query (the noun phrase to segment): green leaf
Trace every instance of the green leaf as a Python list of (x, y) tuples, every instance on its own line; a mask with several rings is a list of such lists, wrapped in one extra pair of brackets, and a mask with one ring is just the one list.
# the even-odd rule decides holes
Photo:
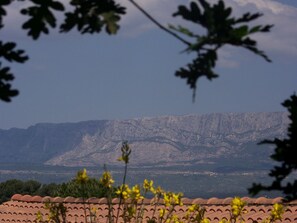
[(64, 5), (60, 2), (56, 1), (52, 1), (50, 5), (50, 7), (54, 9), (55, 10), (60, 11), (64, 11), (65, 10)]
[(195, 37), (195, 36), (190, 30), (185, 27), (178, 25), (180, 26), (176, 27), (175, 26), (171, 24), (170, 23), (168, 27), (171, 29), (179, 32), (190, 37)]
[(119, 28), (118, 24), (117, 26), (117, 22), (118, 22), (120, 18), (113, 12), (109, 12), (107, 13), (103, 13), (102, 16), (104, 19), (105, 24), (106, 22), (106, 29), (107, 33), (112, 34), (116, 34)]
[(240, 39), (249, 34), (248, 30), (248, 26), (245, 25), (238, 28), (234, 29), (233, 29), (232, 33), (236, 38)]
[(259, 24), (258, 26), (252, 27), (249, 32), (250, 33), (255, 33), (260, 31), (261, 26)]

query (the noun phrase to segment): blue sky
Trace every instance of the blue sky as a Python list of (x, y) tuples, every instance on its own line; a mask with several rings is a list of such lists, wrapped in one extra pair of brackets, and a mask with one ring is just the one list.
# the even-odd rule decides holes
[[(17, 13), (17, 5), (8, 9), (11, 16), (6, 19), (6, 27), (1, 34), (5, 39), (17, 41), (19, 48), (26, 49), (31, 59), (24, 65), (13, 64), (12, 68), (16, 78), (13, 85), (20, 90), (20, 95), (10, 103), (0, 102), (0, 129), (6, 129), (14, 127), (25, 128), (40, 122), (58, 123), (63, 122), (76, 122), (86, 120), (117, 119), (128, 119), (128, 118), (225, 112), (247, 112), (280, 111), (284, 108), (279, 104), (297, 90), (297, 0), (227, 0), (226, 3), (234, 7), (235, 15), (251, 10), (263, 12), (264, 16), (258, 22), (264, 24), (276, 24), (271, 33), (254, 36), (259, 42), (259, 48), (264, 50), (274, 62), (269, 63), (245, 50), (228, 47), (220, 51), (220, 59), (216, 71), (222, 76), (210, 82), (205, 79), (199, 80), (196, 95), (196, 101), (192, 104), (192, 92), (184, 81), (174, 76), (175, 71), (189, 62), (192, 56), (180, 52), (185, 48), (181, 43), (156, 27), (124, 0), (128, 8), (128, 14), (122, 18), (120, 34), (111, 37), (105, 34), (83, 36), (73, 32), (61, 35), (54, 31), (52, 35), (44, 36), (37, 41), (32, 41), (19, 30), (22, 20)], [(182, 0), (141, 0), (141, 4), (156, 18), (166, 24), (171, 23), (176, 24), (182, 22), (170, 17)], [(184, 24), (195, 30), (197, 28), (189, 24)]]

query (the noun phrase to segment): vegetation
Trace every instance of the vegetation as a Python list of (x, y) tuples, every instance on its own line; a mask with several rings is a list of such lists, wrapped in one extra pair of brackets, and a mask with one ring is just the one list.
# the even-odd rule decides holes
[[(123, 179), (123, 184), (116, 189), (111, 185), (115, 184), (109, 171), (105, 171), (99, 181), (105, 188), (107, 192), (108, 208), (108, 215), (106, 221), (110, 223), (125, 222), (133, 222), (140, 223), (145, 221), (149, 223), (180, 223), (184, 222), (203, 223), (211, 223), (205, 216), (205, 208), (196, 204), (194, 204), (188, 207), (184, 219), (177, 215), (175, 211), (178, 207), (183, 206), (182, 199), (183, 194), (166, 191), (160, 187), (155, 187), (153, 181), (145, 179), (143, 183), (129, 187), (125, 182), (127, 171), (127, 166), (131, 152), (129, 145), (125, 142), (122, 147), (122, 156), (118, 159), (124, 162), (125, 168)], [(66, 215), (67, 210), (62, 203), (54, 204), (49, 203), (45, 205), (50, 214), (48, 219), (44, 219), (40, 211), (37, 214), (36, 222), (43, 223), (56, 222), (67, 222)], [(246, 204), (239, 197), (235, 197), (232, 201), (230, 215), (229, 219), (222, 219), (219, 223), (235, 223), (244, 222), (244, 214), (246, 214), (244, 208)], [(284, 206), (280, 204), (274, 204), (269, 217), (262, 222), (265, 223), (272, 223), (282, 219), (282, 215), (284, 212)], [(154, 208), (151, 215), (148, 220), (144, 218), (144, 199), (148, 194), (152, 194), (153, 196), (151, 204), (152, 204)], [(87, 214), (86, 202), (83, 199), (84, 205), (85, 222), (98, 222), (97, 219), (96, 211), (89, 207), (88, 211), (91, 212)], [(86, 169), (77, 173), (76, 182), (85, 190), (85, 186), (89, 179)], [(120, 200), (117, 208), (114, 209), (110, 195), (113, 194), (114, 190)], [(91, 217), (88, 220), (87, 215)]]
[[(79, 198), (82, 197), (107, 197), (107, 190), (104, 185), (94, 178), (89, 178), (86, 182), (83, 188), (82, 188), (80, 183), (75, 179), (65, 183), (59, 184), (52, 183), (48, 184), (41, 184), (40, 182), (32, 180), (27, 181), (23, 181), (15, 179), (10, 180), (0, 183), (0, 203), (10, 200), (14, 194), (20, 194), (24, 195), (28, 194), (32, 195), (47, 196), (56, 197), (54, 196), (65, 197), (70, 196)], [(116, 195), (112, 194), (112, 198)]]
[(262, 191), (270, 191), (274, 190), (281, 191), (285, 196), (286, 200), (292, 200), (297, 199), (297, 179), (293, 180), (293, 182), (287, 182), (288, 177), (297, 171), (297, 95), (292, 95), (290, 99), (286, 100), (282, 105), (287, 108), (289, 113), (289, 117), (291, 122), (288, 128), (288, 138), (284, 139), (279, 139), (277, 138), (273, 140), (265, 140), (259, 144), (271, 144), (275, 146), (275, 150), (271, 157), (274, 160), (280, 163), (280, 166), (275, 166), (270, 172), (269, 176), (274, 178), (272, 184), (268, 186), (264, 186), (261, 184), (253, 184), (252, 188), (249, 189), (250, 193), (255, 195)]
[[(250, 37), (251, 34), (262, 32), (269, 32), (273, 25), (248, 26), (251, 22), (263, 15), (259, 13), (245, 13), (240, 18), (231, 17), (232, 9), (225, 6), (224, 1), (220, 0), (215, 4), (211, 5), (205, 0), (192, 1), (189, 7), (183, 5), (179, 6), (177, 11), (172, 16), (178, 16), (203, 28), (207, 31), (205, 35), (196, 34), (185, 27), (181, 26), (170, 25), (168, 28), (163, 26), (151, 16), (133, 0), (128, 1), (137, 8), (146, 16), (163, 30), (176, 38), (185, 44), (185, 52), (194, 53), (196, 57), (187, 66), (176, 71), (175, 75), (181, 78), (186, 79), (187, 83), (193, 91), (193, 99), (195, 96), (195, 91), (198, 78), (205, 76), (209, 81), (219, 76), (213, 70), (218, 59), (217, 50), (226, 45), (231, 45), (245, 48), (262, 57), (270, 63), (270, 60), (265, 53), (257, 48), (257, 42)], [(20, 14), (30, 18), (23, 23), (22, 29), (26, 31), (28, 36), (36, 40), (43, 34), (48, 34), (51, 28), (55, 28), (57, 25), (56, 13), (64, 12), (64, 18), (60, 26), (60, 32), (65, 33), (70, 31), (76, 28), (81, 34), (90, 33), (99, 33), (104, 29), (109, 34), (116, 34), (119, 28), (119, 22), (121, 18), (126, 12), (125, 8), (117, 3), (113, 0), (90, 0), (86, 1), (80, 0), (71, 0), (69, 4), (73, 7), (64, 7), (64, 1), (44, 0), (26, 0), (32, 4), (28, 8), (23, 0), (16, 1), (10, 0), (1, 0), (0, 5), (0, 30), (4, 25), (4, 18), (7, 14), (5, 8), (13, 3), (25, 5), (23, 9), (20, 10)], [(270, 176), (275, 178), (271, 186), (263, 186), (255, 183), (253, 193), (255, 194), (262, 190), (279, 190), (283, 192), (288, 199), (292, 199), (297, 198), (297, 184), (296, 180), (292, 183), (282, 184), (288, 175), (297, 169), (296, 150), (297, 101), (295, 94), (283, 104), (289, 109), (290, 117), (292, 122), (288, 130), (288, 139), (276, 139), (273, 141), (269, 140), (262, 142), (272, 144), (276, 146), (275, 154), (271, 157), (282, 164), (280, 167), (276, 167), (271, 171)], [(15, 76), (10, 71), (10, 67), (2, 67), (2, 60), (0, 63), (0, 100), (8, 102), (19, 93), (16, 89), (12, 89), (11, 83)], [(0, 41), (0, 58), (9, 63), (12, 62), (22, 63), (26, 62), (29, 58), (24, 51), (16, 48), (17, 44), (14, 42), (8, 42)], [(85, 188), (88, 180), (84, 179), (80, 184)], [(17, 182), (13, 185), (18, 189), (19, 187)], [(179, 35), (185, 35), (187, 39), (184, 38)], [(125, 187), (123, 182), (123, 191)], [(124, 199), (122, 195), (120, 199)], [(192, 42), (188, 41), (190, 38)]]
[(56, 187), (56, 184), (43, 185), (40, 183), (36, 181), (31, 180), (27, 181), (23, 181), (15, 179), (11, 179), (13, 180), (8, 180), (4, 182), (0, 183), (0, 203), (2, 203), (11, 199), (11, 197), (15, 194), (29, 194), (34, 195), (49, 196), (53, 195), (53, 192)]
[[(209, 4), (206, 0), (199, 0), (191, 2), (189, 8), (183, 5), (179, 6), (177, 11), (172, 15), (181, 17), (185, 20), (193, 23), (207, 30), (205, 35), (196, 34), (185, 27), (172, 25), (165, 27), (151, 16), (133, 0), (127, 0), (138, 9), (154, 23), (164, 31), (185, 44), (185, 51), (196, 55), (193, 61), (188, 64), (186, 68), (181, 68), (174, 74), (181, 78), (186, 79), (187, 83), (193, 91), (193, 96), (195, 96), (196, 83), (198, 79), (203, 76), (210, 80), (219, 76), (213, 70), (216, 64), (218, 58), (217, 51), (225, 45), (230, 45), (247, 49), (269, 61), (271, 60), (262, 51), (257, 48), (257, 42), (251, 38), (251, 34), (262, 32), (269, 32), (273, 25), (262, 25), (250, 27), (247, 25), (263, 15), (259, 13), (246, 13), (238, 18), (232, 17), (232, 8), (226, 7), (223, 0), (213, 5)], [(19, 13), (27, 18), (22, 25), (22, 29), (27, 32), (28, 36), (37, 41), (42, 34), (49, 34), (51, 30), (59, 26), (60, 33), (66, 33), (74, 29), (83, 34), (89, 34), (100, 33), (104, 29), (109, 35), (116, 34), (120, 27), (119, 22), (122, 16), (126, 13), (126, 9), (114, 0), (90, 0), (86, 1), (80, 0), (69, 0), (70, 6), (65, 5), (65, 1), (59, 0), (22, 0), (18, 1), (14, 0), (2, 0), (0, 3), (0, 30), (3, 30), (4, 24), (4, 17), (8, 15), (5, 8), (13, 4), (18, 4), (23, 7)], [(3, 67), (3, 61), (0, 61), (0, 100), (10, 102), (12, 98), (18, 95), (18, 90), (12, 88), (11, 83), (15, 79), (8, 66)], [(16, 42), (5, 42), (0, 40), (0, 59), (9, 62), (24, 63), (29, 59), (24, 50), (18, 50)], [(61, 20), (56, 17), (62, 18), (60, 24), (56, 24)], [(23, 4), (28, 1), (31, 4)], [(185, 35), (186, 39), (179, 35)], [(190, 38), (193, 42), (186, 40)]]
[(56, 190), (55, 188), (54, 195), (56, 196), (65, 197), (69, 196), (76, 197), (105, 197), (106, 195), (106, 190), (103, 186), (98, 180), (94, 178), (90, 178), (86, 183), (84, 187), (87, 188), (83, 191), (81, 187), (81, 186), (82, 185), (75, 180), (72, 180), (66, 183), (64, 183), (57, 185)]

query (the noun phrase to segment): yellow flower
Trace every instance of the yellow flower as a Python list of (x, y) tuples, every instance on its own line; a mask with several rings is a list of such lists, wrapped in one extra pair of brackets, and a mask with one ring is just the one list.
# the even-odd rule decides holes
[(220, 220), (219, 223), (228, 223), (230, 222), (225, 219), (222, 220)]
[(41, 212), (39, 210), (36, 215), (36, 221), (38, 222), (42, 222), (43, 220), (43, 216)]
[(87, 172), (85, 168), (84, 167), (83, 171), (78, 171), (76, 179), (77, 182), (83, 184), (87, 182), (89, 178), (87, 174)]
[(170, 197), (171, 199), (170, 193), (164, 193), (163, 195), (164, 203), (166, 207), (170, 206), (171, 202), (171, 201)]
[(240, 216), (243, 212), (243, 209), (245, 205), (245, 201), (244, 203), (239, 197), (235, 197), (232, 201), (231, 204), (231, 208), (232, 214), (235, 219)]
[(166, 213), (166, 209), (161, 209), (160, 208), (159, 213), (160, 218), (163, 218)]
[(187, 220), (191, 219), (190, 218), (193, 214), (198, 208), (198, 205), (196, 204), (192, 204), (194, 205), (189, 206), (187, 210), (186, 217), (185, 215), (186, 219)]
[(284, 212), (284, 206), (280, 204), (277, 203), (273, 205), (273, 208), (270, 215), (271, 216), (271, 220), (274, 221), (283, 219), (282, 218), (282, 216)]
[(133, 186), (131, 191), (130, 192), (130, 198), (134, 200), (138, 200), (143, 199), (145, 198), (142, 196), (141, 197), (140, 189), (139, 185), (134, 185), (136, 186)]
[(110, 172), (108, 171), (104, 171), (104, 174), (103, 172), (101, 179), (100, 177), (100, 182), (103, 186), (107, 188), (111, 188), (114, 182), (114, 180), (113, 180)]
[(198, 205), (194, 204), (192, 205), (188, 208), (189, 213), (190, 212), (194, 212), (196, 210), (196, 206)]
[(184, 195), (181, 193), (176, 194), (171, 192), (165, 192), (163, 193), (164, 203), (166, 207), (167, 207), (171, 205), (183, 205), (181, 201), (181, 197)]
[(209, 223), (211, 222), (207, 219), (205, 218), (200, 222), (203, 223)]
[(117, 195), (121, 197), (125, 200), (128, 199), (131, 192), (131, 190), (127, 184), (123, 184), (125, 185), (121, 185), (116, 192)]
[(178, 194), (173, 193), (172, 195), (174, 204), (179, 205), (181, 205), (182, 207), (183, 203), (181, 201), (181, 199), (183, 195), (182, 193), (178, 193)]
[(90, 212), (94, 215), (98, 214), (97, 213), (97, 208), (94, 206), (92, 207)]
[(153, 180), (148, 181), (146, 178), (143, 183), (143, 188), (146, 192), (149, 191), (151, 191), (154, 195), (155, 191), (155, 190), (153, 186)]
[(154, 190), (154, 194), (158, 197), (160, 197), (162, 194), (163, 192), (164, 194), (164, 190), (159, 186)]
[(171, 220), (170, 218), (171, 221), (169, 222), (177, 223), (181, 223), (182, 222), (177, 215), (172, 215)]

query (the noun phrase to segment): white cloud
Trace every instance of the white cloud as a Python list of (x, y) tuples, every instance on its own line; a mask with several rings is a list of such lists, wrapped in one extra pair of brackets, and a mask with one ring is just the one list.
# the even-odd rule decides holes
[(272, 13), (276, 15), (281, 14), (289, 14), (294, 15), (295, 12), (294, 8), (284, 4), (271, 0), (232, 0), (235, 2), (239, 5), (242, 6), (252, 5), (256, 6), (257, 9), (260, 10), (266, 11)]
[[(224, 2), (232, 7), (234, 14), (238, 16), (245, 12), (251, 11), (254, 12), (260, 12), (264, 14), (256, 23), (261, 24), (273, 24), (275, 25), (270, 33), (259, 34), (253, 37), (259, 41), (259, 48), (262, 49), (268, 53), (277, 53), (293, 55), (297, 55), (297, 28), (296, 24), (297, 18), (297, 8), (277, 2), (273, 0), (229, 0)], [(177, 0), (144, 0), (142, 1), (138, 1), (152, 16), (162, 22), (162, 24), (174, 23), (175, 24), (181, 22), (171, 17), (172, 13), (176, 11), (179, 4), (183, 4), (188, 5), (188, 2)], [(122, 24), (124, 33), (129, 33), (129, 35), (133, 35), (141, 33), (157, 27), (153, 24), (132, 6), (126, 1), (128, 10), (128, 14), (124, 16)], [(196, 29), (193, 25), (190, 27)], [(216, 0), (212, 0), (212, 2), (216, 2)]]
[[(273, 24), (275, 25), (271, 33), (259, 34), (254, 37), (259, 41), (259, 48), (264, 50), (268, 54), (273, 53), (291, 55), (297, 55), (297, 28), (296, 24), (297, 18), (297, 8), (283, 4), (274, 0), (225, 0), (225, 3), (232, 7), (235, 15), (239, 15), (245, 12), (250, 11), (256, 12), (257, 11), (264, 13), (257, 23), (262, 24)], [(191, 0), (137, 0), (137, 2), (155, 18), (166, 26), (169, 23), (177, 24), (181, 23), (181, 19), (172, 17), (172, 13), (175, 12), (180, 4), (188, 5)], [(153, 29), (159, 29), (150, 21), (137, 9), (128, 1), (118, 0), (119, 3), (127, 7), (127, 14), (122, 17), (121, 25), (122, 27), (120, 34), (126, 36), (135, 36)], [(11, 32), (10, 36), (16, 36), (20, 33), (20, 28), (24, 17), (19, 14), (20, 6), (20, 1), (6, 8), (9, 14), (5, 21), (6, 28), (5, 30), (6, 34), (1, 33), (7, 36), (7, 33)], [(188, 25), (193, 29), (199, 30), (199, 28), (189, 24)], [(212, 2), (216, 2), (218, 0), (211, 0)]]
[(259, 19), (259, 24), (275, 24), (272, 30), (270, 33), (260, 34), (255, 37), (259, 42), (259, 46), (269, 53), (270, 52), (293, 55), (297, 55), (297, 28), (296, 24), (297, 18), (297, 8), (293, 7), (271, 0), (233, 0), (241, 7), (261, 12), (265, 15)]
[[(121, 1), (122, 4), (127, 7), (127, 14), (123, 18), (121, 24), (123, 27), (122, 31), (124, 35), (133, 36), (138, 35), (149, 30), (158, 28), (157, 26), (150, 21), (134, 6), (128, 1)], [(177, 9), (178, 5), (187, 3), (183, 0), (144, 0), (140, 1), (135, 1), (152, 16), (162, 24), (165, 26), (169, 23), (174, 21), (172, 15)]]

